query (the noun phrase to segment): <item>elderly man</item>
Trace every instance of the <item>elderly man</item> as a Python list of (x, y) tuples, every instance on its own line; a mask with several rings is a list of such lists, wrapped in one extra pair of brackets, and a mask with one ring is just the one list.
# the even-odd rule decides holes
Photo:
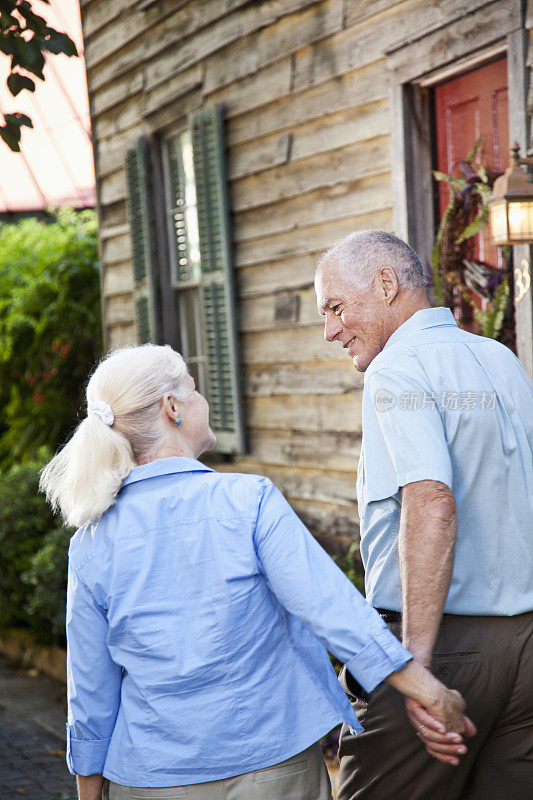
[(460, 330), (448, 308), (430, 308), (420, 260), (410, 247), (394, 236), (380, 231), (364, 231), (349, 236), (320, 259), (315, 282), (319, 311), (325, 318), (325, 338), (342, 346), (365, 377), (363, 401), (363, 440), (357, 478), (362, 556), (365, 568), (367, 597), (415, 656), (465, 697), (468, 712), (478, 729), (468, 745), (439, 736), (418, 708), (407, 709), (418, 736), (401, 709), (401, 697), (385, 684), (366, 696), (346, 672), (341, 678), (366, 731), (355, 736), (343, 728), (340, 744), (339, 800), (532, 800), (533, 789), (533, 387), (517, 358), (503, 344)]

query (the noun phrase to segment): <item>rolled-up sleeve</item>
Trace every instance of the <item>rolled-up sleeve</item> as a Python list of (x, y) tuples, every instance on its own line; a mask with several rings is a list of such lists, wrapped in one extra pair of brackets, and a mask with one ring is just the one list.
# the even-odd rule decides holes
[(67, 766), (72, 774), (89, 775), (102, 773), (119, 706), (122, 668), (113, 662), (106, 643), (108, 627), (105, 611), (99, 605), (70, 560), (69, 565), (67, 600), (67, 675), (68, 710), (67, 733)]
[(268, 479), (264, 479), (254, 537), (259, 564), (271, 590), (286, 610), (297, 617), (322, 643), (329, 651), (345, 664), (354, 677), (368, 693), (390, 674), (402, 668), (412, 657), (389, 630), (377, 612), (367, 602), (309, 532), (280, 493)]

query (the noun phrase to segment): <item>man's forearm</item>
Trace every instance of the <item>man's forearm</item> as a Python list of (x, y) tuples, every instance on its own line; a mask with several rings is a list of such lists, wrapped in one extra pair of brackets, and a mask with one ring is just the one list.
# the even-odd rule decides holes
[(456, 534), (455, 502), (449, 489), (444, 484), (429, 480), (409, 484), (402, 489), (402, 503), (399, 538), (399, 553), (402, 593), (403, 643), (420, 662), (429, 666), (452, 575)]
[(103, 776), (99, 774), (88, 776), (77, 776), (78, 796), (78, 800), (101, 800), (103, 781)]

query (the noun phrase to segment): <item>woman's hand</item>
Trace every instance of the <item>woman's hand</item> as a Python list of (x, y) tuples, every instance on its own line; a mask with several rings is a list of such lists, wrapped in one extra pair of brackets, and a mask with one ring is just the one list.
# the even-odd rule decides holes
[[(458, 697), (458, 708), (461, 708), (460, 715), (460, 723), (456, 725), (452, 724), (449, 730), (445, 724), (435, 717), (418, 701), (410, 697), (406, 698), (406, 707), (410, 721), (429, 754), (441, 761), (455, 766), (459, 764), (459, 758), (467, 752), (462, 736), (473, 736), (476, 732), (476, 728), (470, 719), (462, 713), (464, 702), (460, 694), (453, 690), (445, 690)], [(450, 698), (453, 704), (456, 698)]]
[(465, 703), (459, 692), (447, 688), (432, 675), (430, 671), (413, 659), (403, 669), (388, 676), (386, 682), (405, 694), (408, 716), (417, 734), (421, 738), (429, 754), (445, 763), (458, 764), (460, 756), (467, 752), (462, 736), (473, 736), (476, 732), (476, 728), (469, 718), (463, 714)]

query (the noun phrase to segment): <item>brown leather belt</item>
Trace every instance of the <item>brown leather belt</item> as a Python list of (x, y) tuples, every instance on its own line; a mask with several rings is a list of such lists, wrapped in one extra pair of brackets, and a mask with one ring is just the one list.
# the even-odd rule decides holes
[(402, 616), (400, 612), (393, 611), (385, 609), (380, 608), (376, 608), (377, 611), (384, 620), (386, 622), (401, 622)]

